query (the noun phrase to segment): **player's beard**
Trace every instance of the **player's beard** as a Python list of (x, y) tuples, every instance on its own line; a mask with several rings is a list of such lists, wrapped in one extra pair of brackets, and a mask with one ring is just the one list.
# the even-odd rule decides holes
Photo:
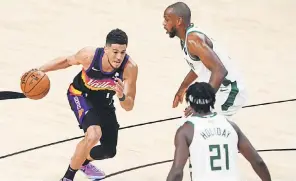
[(169, 32), (169, 36), (170, 38), (174, 38), (177, 34), (177, 30), (176, 27), (172, 27), (171, 31)]

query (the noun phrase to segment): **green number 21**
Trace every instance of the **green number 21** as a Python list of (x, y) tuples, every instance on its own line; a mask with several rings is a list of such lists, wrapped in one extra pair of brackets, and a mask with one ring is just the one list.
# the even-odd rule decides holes
[[(209, 145), (209, 151), (212, 152), (213, 152), (215, 149), (217, 154), (214, 156), (210, 156), (210, 160), (211, 170), (214, 171), (222, 170), (222, 167), (220, 166), (214, 166), (214, 161), (216, 160), (220, 160), (221, 158), (221, 145)], [(226, 170), (229, 170), (229, 160), (228, 145), (226, 144), (224, 144), (223, 147), (225, 151), (225, 158), (226, 162), (225, 164)]]

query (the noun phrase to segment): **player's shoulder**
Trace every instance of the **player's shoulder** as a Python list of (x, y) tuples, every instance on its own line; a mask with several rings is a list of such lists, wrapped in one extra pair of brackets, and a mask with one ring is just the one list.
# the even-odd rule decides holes
[(186, 121), (177, 129), (175, 137), (176, 139), (183, 140), (185, 139), (188, 145), (190, 145), (192, 141), (194, 134), (194, 124), (190, 121)]
[(232, 121), (231, 121), (227, 119), (227, 120), (229, 123), (238, 134), (240, 133), (240, 129), (238, 125)]
[(95, 53), (95, 52), (98, 47), (88, 46), (84, 46), (86, 47), (83, 47), (77, 52), (86, 54), (91, 53)]
[(123, 70), (124, 72), (124, 79), (136, 80), (138, 75), (138, 66), (134, 60), (133, 60), (129, 55), (128, 60), (124, 66)]
[(79, 57), (81, 59), (86, 59), (93, 58), (93, 57), (95, 54), (97, 47), (87, 46), (82, 48), (76, 53), (76, 57)]
[(181, 124), (177, 130), (177, 134), (181, 134), (186, 135), (186, 133), (187, 133), (194, 129), (194, 125), (192, 121), (188, 120), (184, 121), (184, 123), (182, 125)]
[(136, 62), (130, 57), (132, 56), (128, 56), (128, 62), (127, 60), (126, 64), (124, 68), (125, 70), (138, 71), (138, 66)]
[(188, 33), (187, 36), (187, 41), (188, 43), (192, 42), (192, 40), (199, 42), (202, 42), (204, 39), (204, 34), (200, 32), (196, 31), (192, 31)]
[(198, 31), (192, 31), (187, 34), (187, 38), (186, 43), (188, 46), (190, 50), (190, 47), (202, 47), (207, 45), (206, 37), (205, 34), (202, 33)]

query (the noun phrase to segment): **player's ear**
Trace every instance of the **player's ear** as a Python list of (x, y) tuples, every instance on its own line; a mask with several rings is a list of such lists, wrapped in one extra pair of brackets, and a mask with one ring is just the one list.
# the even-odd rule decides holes
[(106, 45), (104, 47), (104, 52), (108, 53), (109, 47), (110, 46)]
[(183, 20), (182, 17), (178, 17), (176, 23), (177, 26), (180, 26), (181, 25)]

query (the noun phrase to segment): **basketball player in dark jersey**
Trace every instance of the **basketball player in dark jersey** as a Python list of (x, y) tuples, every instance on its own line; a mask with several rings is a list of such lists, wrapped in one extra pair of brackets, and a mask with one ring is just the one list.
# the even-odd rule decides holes
[[(105, 47), (101, 48), (85, 47), (72, 56), (58, 58), (40, 67), (39, 70), (46, 72), (64, 69), (73, 65), (82, 65), (82, 70), (76, 75), (67, 92), (69, 103), (79, 123), (80, 128), (84, 130), (85, 136), (78, 144), (69, 166), (64, 176), (60, 181), (73, 181), (76, 171), (81, 170), (90, 179), (100, 179), (105, 176), (104, 172), (98, 169), (90, 162), (94, 160), (100, 160), (114, 157), (116, 154), (116, 149), (119, 125), (116, 117), (113, 96), (116, 96), (119, 100), (121, 107), (127, 111), (133, 110), (136, 91), (136, 84), (138, 72), (138, 68), (136, 64), (126, 52), (128, 42), (128, 38), (125, 32), (119, 29), (115, 29), (107, 34)], [(100, 140), (101, 145), (97, 145)]]

